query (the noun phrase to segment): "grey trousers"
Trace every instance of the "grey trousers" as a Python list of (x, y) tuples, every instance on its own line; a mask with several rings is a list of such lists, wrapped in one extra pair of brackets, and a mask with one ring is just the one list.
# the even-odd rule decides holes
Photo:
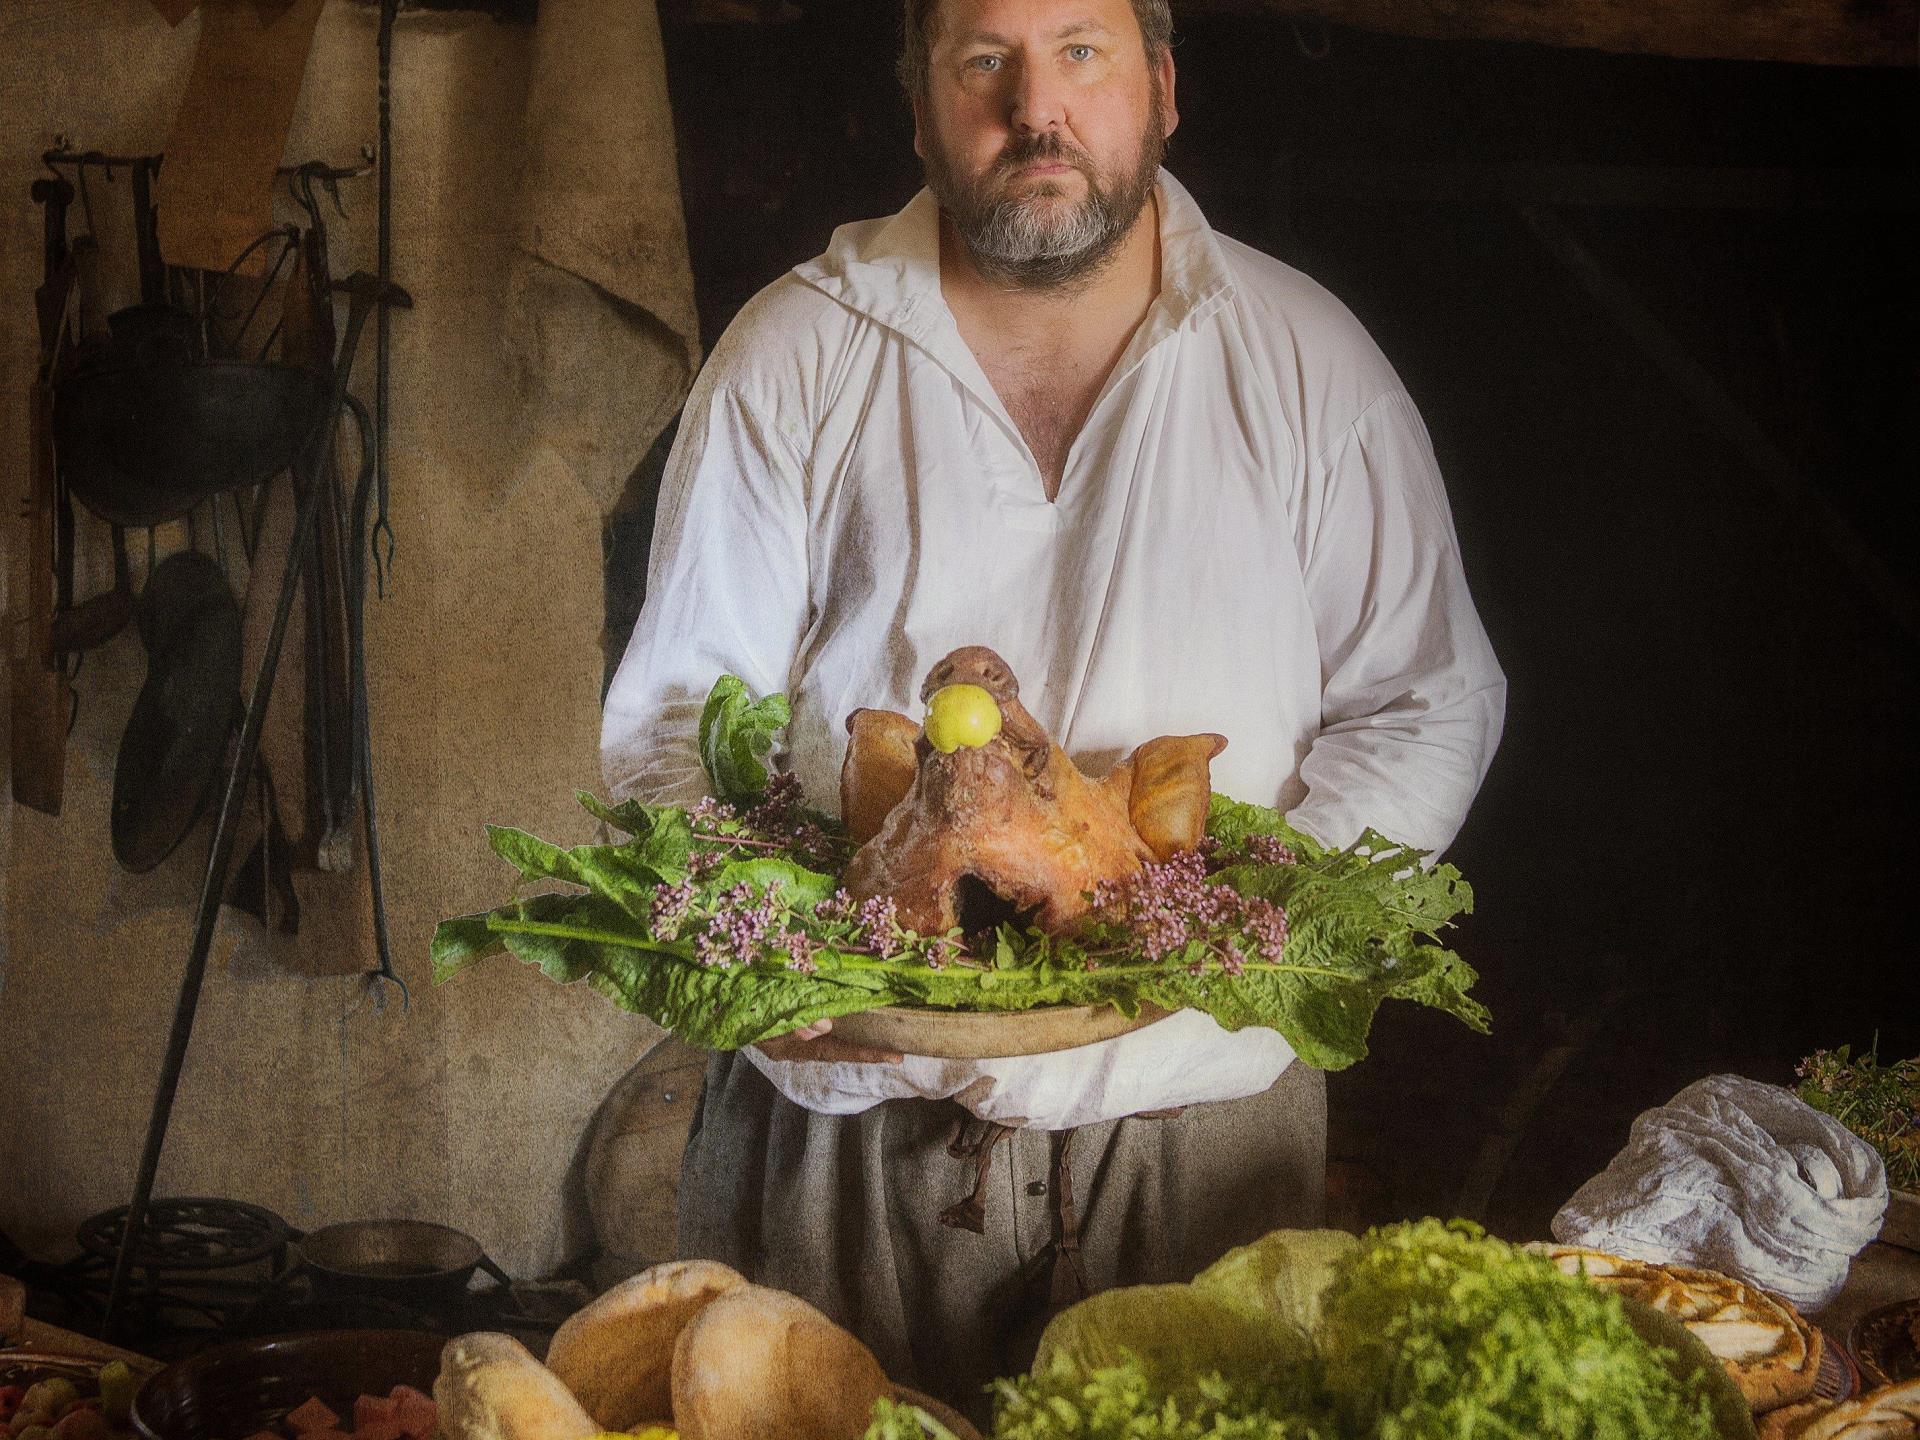
[[(679, 1255), (724, 1261), (756, 1282), (804, 1297), (865, 1341), (889, 1376), (984, 1420), (987, 1381), (1028, 1367), (1040, 1328), (1063, 1296), (1057, 1271), (1063, 1228), (1058, 1182), (1070, 1184), (1067, 1243), (1088, 1288), (1187, 1280), (1226, 1251), (1277, 1227), (1318, 1227), (1324, 1212), (1326, 1111), (1324, 1074), (1296, 1061), (1267, 1092), (1243, 1100), (1196, 1106), (1163, 1118), (1135, 1116), (1065, 1132), (1014, 1130), (980, 1156), (949, 1152), (958, 1127), (977, 1146), (984, 1128), (951, 1101), (895, 1100), (847, 1118), (818, 1115), (788, 1101), (742, 1056), (713, 1055), (684, 1155), (679, 1199)], [(941, 1213), (965, 1211), (971, 1196), (982, 1234), (941, 1222)], [(1070, 1136), (1065, 1174), (1057, 1161)]]

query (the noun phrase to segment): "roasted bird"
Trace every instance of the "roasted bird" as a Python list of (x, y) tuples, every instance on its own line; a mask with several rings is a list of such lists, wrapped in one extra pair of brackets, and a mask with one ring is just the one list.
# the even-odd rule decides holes
[[(1210, 762), (1227, 744), (1221, 735), (1164, 736), (1145, 743), (1098, 781), (1083, 774), (1020, 703), (1016, 678), (1002, 658), (984, 646), (968, 646), (952, 652), (928, 671), (920, 696), (930, 706), (927, 726), (894, 712), (861, 708), (847, 718), (850, 740), (841, 775), (842, 816), (859, 848), (845, 872), (844, 886), (855, 899), (889, 896), (901, 925), (927, 935), (957, 926), (970, 934), (1010, 919), (1052, 933), (1069, 928), (1088, 911), (1091, 891), (1102, 881), (1118, 880), (1201, 841), (1211, 791)], [(949, 735), (939, 734), (933, 718), (944, 710), (965, 715)]]

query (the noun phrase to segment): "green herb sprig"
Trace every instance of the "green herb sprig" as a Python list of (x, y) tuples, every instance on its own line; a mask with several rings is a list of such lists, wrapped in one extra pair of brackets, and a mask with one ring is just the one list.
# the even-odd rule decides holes
[(1856, 1060), (1846, 1044), (1833, 1050), (1820, 1050), (1802, 1060), (1795, 1070), (1801, 1079), (1797, 1092), (1806, 1103), (1836, 1120), (1876, 1149), (1885, 1163), (1889, 1185), (1899, 1189), (1920, 1192), (1920, 1056), (1882, 1065), (1879, 1060), (1876, 1044)]

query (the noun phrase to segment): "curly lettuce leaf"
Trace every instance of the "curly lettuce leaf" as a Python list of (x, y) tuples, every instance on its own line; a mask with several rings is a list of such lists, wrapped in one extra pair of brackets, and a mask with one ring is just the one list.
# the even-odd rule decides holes
[(1677, 1376), (1665, 1354), (1642, 1341), (1616, 1297), (1560, 1273), (1550, 1262), (1490, 1237), (1472, 1222), (1427, 1220), (1375, 1229), (1344, 1259), (1322, 1297), (1322, 1318), (1317, 1337), (1327, 1387), (1354, 1431), (1388, 1440), (1422, 1440), (1429, 1436), (1491, 1434), (1568, 1437), (1583, 1440), (1720, 1440), (1722, 1433), (1703, 1371)]
[(1090, 1368), (1057, 1354), (1025, 1376), (996, 1381), (993, 1440), (1346, 1440), (1346, 1434), (1310, 1399), (1288, 1386), (1274, 1389), (1212, 1373), (1194, 1374), (1178, 1395), (1166, 1394), (1140, 1359), (1129, 1356)]
[(1225, 847), (1236, 848), (1257, 835), (1278, 838), (1298, 857), (1294, 864), (1239, 863), (1221, 870), (1216, 880), (1285, 908), (1290, 922), (1285, 958), (1297, 971), (1251, 973), (1227, 986), (1216, 976), (1170, 975), (1146, 997), (1174, 1009), (1181, 1003), (1207, 1009), (1226, 1028), (1263, 1023), (1282, 1032), (1306, 1062), (1322, 1069), (1341, 1069), (1364, 1057), (1372, 1018), (1383, 999), (1405, 999), (1441, 1010), (1484, 1034), (1489, 1027), (1489, 1012), (1467, 992), (1478, 977), (1469, 964), (1435, 938), (1457, 915), (1473, 911), (1473, 892), (1453, 865), (1422, 866), (1426, 854), (1369, 829), (1347, 848), (1332, 850), (1288, 824), (1277, 811), (1215, 795), (1209, 805), (1207, 833)]
[(777, 694), (752, 702), (744, 681), (730, 674), (717, 680), (703, 708), (698, 727), (699, 753), (716, 797), (729, 804), (752, 804), (765, 790), (770, 776), (763, 762), (773, 749), (774, 736), (790, 720), (790, 707), (785, 697)]
[(922, 1408), (909, 1402), (884, 1396), (876, 1401), (872, 1417), (861, 1440), (958, 1440), (950, 1429)]

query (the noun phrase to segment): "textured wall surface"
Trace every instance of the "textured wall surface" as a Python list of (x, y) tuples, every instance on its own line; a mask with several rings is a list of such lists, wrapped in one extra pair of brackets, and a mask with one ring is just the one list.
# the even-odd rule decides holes
[[(301, 1227), (361, 1216), (416, 1216), (466, 1228), (512, 1273), (537, 1274), (570, 1257), (586, 1239), (580, 1175), (588, 1126), (604, 1093), (652, 1044), (658, 1032), (581, 988), (563, 989), (504, 959), (437, 991), (427, 977), (427, 938), (438, 917), (495, 905), (509, 893), (511, 874), (485, 849), (482, 823), (507, 820), (563, 841), (591, 834), (571, 792), (598, 784), (602, 506), (622, 477), (575, 472), (559, 452), (516, 431), (521, 390), (500, 338), (533, 33), (479, 16), (406, 15), (396, 32), (394, 273), (417, 304), (394, 322), (393, 523), (400, 547), (388, 599), (369, 602), (370, 691), (396, 961), (415, 996), (410, 1013), (371, 1004), (362, 980), (338, 974), (341, 946), (373, 963), (360, 907), (311, 884), (299, 943), (269, 946), (228, 912), (208, 976), (156, 1194), (222, 1194), (270, 1206)], [(0, 802), (0, 1227), (37, 1252), (60, 1255), (80, 1217), (127, 1200), (185, 955), (205, 825), (161, 870), (137, 879), (118, 872), (109, 853), (108, 811), (118, 739), (145, 669), (140, 642), (130, 629), (86, 660), (60, 818)], [(31, 294), (39, 278), (39, 213), (27, 200), (39, 151), (63, 133), (79, 145), (137, 154), (161, 148), (194, 51), (198, 19), (170, 28), (145, 0), (10, 0), (0, 11), (0, 316), (0, 447), (9, 594), (19, 595), (27, 395), (34, 357)], [(375, 10), (329, 2), (321, 19), (286, 157), (350, 160), (375, 136)], [(661, 365), (622, 377), (636, 388), (633, 457), (645, 451), (665, 388), (683, 385), (689, 342), (662, 329)], [(334, 273), (373, 265), (374, 187), (371, 178), (345, 186), (350, 219), (334, 218)], [(83, 525), (79, 594), (103, 587), (104, 530)], [(91, 192), (103, 236), (124, 221), (125, 177)], [(187, 543), (178, 525), (155, 535), (157, 554)], [(371, 395), (371, 345), (364, 347), (355, 389)], [(136, 581), (146, 538), (135, 531)]]

